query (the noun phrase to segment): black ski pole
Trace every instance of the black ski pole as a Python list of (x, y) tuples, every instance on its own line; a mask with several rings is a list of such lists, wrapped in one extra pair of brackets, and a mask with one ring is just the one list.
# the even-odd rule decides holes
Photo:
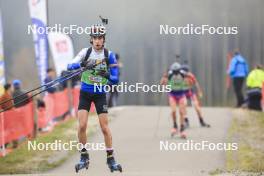
[[(47, 88), (27, 98), (24, 98), (26, 99), (20, 101), (14, 105), (8, 107), (0, 111), (0, 113), (4, 112), (8, 110), (16, 105), (21, 103), (27, 100), (28, 99), (29, 99), (46, 91), (50, 88), (63, 82), (74, 77), (87, 70), (92, 69), (96, 66), (102, 63), (104, 61), (101, 61), (95, 64), (91, 67), (83, 67), (74, 72), (71, 73), (65, 76), (59, 78), (44, 85), (40, 86), (39, 87), (38, 89), (36, 88), (32, 91), (32, 90), (27, 92), (27, 93), (22, 94), (9, 100), (10, 101), (15, 99), (16, 98), (21, 96), (22, 95), (24, 95), (30, 92), (32, 92), (39, 89), (45, 86), (47, 87)], [(8, 100), (4, 102), (8, 102)], [(3, 104), (2, 102), (0, 105)], [(51, 84), (54, 83), (53, 85)]]
[(4, 112), (17, 105), (18, 104), (22, 103), (27, 100), (32, 98), (48, 90), (49, 88), (57, 86), (59, 83), (60, 85), (60, 83), (72, 78), (72, 77), (76, 76), (81, 73), (85, 71), (86, 69), (82, 70), (78, 70), (78, 72), (73, 72), (75, 73), (70, 76), (70, 77), (62, 79), (60, 82), (57, 82), (52, 85), (51, 85), (48, 87), (44, 89), (39, 92), (32, 95), (20, 101), (15, 104), (4, 109), (0, 111), (0, 113)]
[(44, 84), (28, 91), (24, 93), (10, 99), (0, 102), (0, 106), (1, 105), (9, 101), (11, 101), (22, 96), (24, 96), (24, 95), (29, 93), (35, 91), (44, 87), (46, 87), (52, 84), (57, 82), (61, 79), (66, 78), (69, 76), (71, 76), (71, 75), (80, 71), (80, 69), (75, 72), (73, 72), (62, 77), (60, 77), (46, 84)]

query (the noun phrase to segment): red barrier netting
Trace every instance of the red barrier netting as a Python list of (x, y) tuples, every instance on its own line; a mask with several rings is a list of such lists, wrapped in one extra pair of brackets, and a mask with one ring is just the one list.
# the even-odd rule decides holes
[(45, 106), (46, 114), (47, 121), (51, 121), (53, 119), (54, 115), (54, 107), (55, 101), (54, 103), (55, 99), (55, 94), (48, 94), (43, 97), (43, 101), (45, 102)]
[(70, 107), (68, 93), (68, 89), (65, 89), (65, 90), (58, 92), (57, 92), (53, 94), (49, 94), (45, 95), (43, 99), (45, 103), (46, 107), (46, 114), (48, 121), (52, 120), (53, 118), (58, 117), (62, 115), (69, 110), (69, 105)]
[(1, 113), (0, 118), (1, 118), (0, 123), (0, 146), (6, 143), (8, 143), (14, 140), (18, 139), (23, 136), (26, 136), (32, 133), (34, 128), (34, 119), (33, 104), (31, 101), (30, 103), (22, 107), (11, 110)]
[(70, 107), (69, 100), (68, 89), (66, 89), (63, 91), (55, 93), (54, 109), (54, 113), (53, 118), (56, 117), (63, 115), (65, 112), (69, 111), (69, 105)]
[(48, 123), (48, 119), (46, 115), (46, 113), (47, 113), (45, 108), (39, 108), (38, 110), (37, 108), (38, 120), (38, 128), (45, 128), (46, 127)]
[(72, 90), (73, 94), (72, 92), (73, 96), (73, 106), (75, 110), (76, 113), (77, 111), (79, 102), (80, 88), (73, 88)]
[[(34, 128), (34, 114), (33, 103), (32, 102), (22, 107), (13, 109), (2, 113), (0, 113), (0, 146), (4, 144), (18, 139), (23, 136), (27, 136), (33, 132)], [(43, 128), (47, 126), (48, 122), (54, 118), (62, 115), (68, 111), (70, 106), (69, 101), (68, 88), (63, 91), (54, 93), (55, 94), (49, 94), (45, 95), (43, 99), (47, 108), (37, 108), (36, 112), (38, 116), (38, 128)], [(76, 112), (78, 107), (80, 89), (75, 87), (72, 91), (73, 102), (73, 106)], [(91, 108), (91, 112), (94, 112), (95, 110), (94, 104), (92, 102)]]

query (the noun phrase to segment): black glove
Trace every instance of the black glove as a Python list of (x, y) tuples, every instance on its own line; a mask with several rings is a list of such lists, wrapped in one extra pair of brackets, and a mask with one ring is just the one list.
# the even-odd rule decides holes
[(94, 68), (96, 65), (96, 60), (95, 60), (89, 59), (91, 60), (83, 61), (80, 63), (81, 68), (82, 67), (86, 67), (84, 68), (90, 69)]
[(170, 70), (168, 74), (168, 78), (171, 79), (173, 75), (180, 75), (183, 79), (185, 77), (187, 73), (183, 70)]
[(179, 70), (173, 70), (173, 74), (176, 75), (180, 74), (179, 73)]
[(105, 78), (109, 79), (110, 75), (110, 73), (108, 71), (100, 70), (97, 74)]
[(183, 78), (184, 77), (187, 75), (187, 72), (184, 70), (182, 68), (179, 72)]

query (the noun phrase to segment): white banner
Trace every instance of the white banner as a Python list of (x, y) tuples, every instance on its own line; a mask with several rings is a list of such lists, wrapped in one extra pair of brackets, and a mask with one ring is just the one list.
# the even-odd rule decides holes
[(2, 95), (4, 91), (3, 85), (6, 83), (5, 76), (5, 71), (4, 56), (3, 40), (3, 32), (2, 23), (1, 10), (0, 13), (0, 95)]
[(67, 64), (69, 64), (74, 56), (74, 52), (71, 38), (68, 36), (62, 33), (54, 32), (50, 32), (48, 35), (50, 50), (51, 50), (54, 62), (57, 75), (60, 76), (62, 71), (65, 71), (67, 68)]
[(39, 28), (46, 30), (47, 22), (47, 7), (46, 0), (28, 0), (30, 12), (31, 22), (32, 20), (32, 26), (34, 27), (33, 36), (35, 50), (35, 54), (37, 66), (38, 68), (39, 76), (41, 83), (43, 83), (46, 76), (46, 71), (48, 67), (48, 41), (46, 31), (39, 33), (37, 32)]

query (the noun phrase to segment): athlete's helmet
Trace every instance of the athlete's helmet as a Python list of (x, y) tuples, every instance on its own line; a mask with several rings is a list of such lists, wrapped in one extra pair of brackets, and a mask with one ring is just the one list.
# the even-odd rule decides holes
[(106, 28), (101, 24), (96, 24), (91, 26), (90, 36), (92, 37), (96, 37), (105, 36), (106, 34)]
[(177, 62), (173, 63), (170, 67), (170, 70), (175, 71), (179, 71), (181, 69), (181, 65)]

